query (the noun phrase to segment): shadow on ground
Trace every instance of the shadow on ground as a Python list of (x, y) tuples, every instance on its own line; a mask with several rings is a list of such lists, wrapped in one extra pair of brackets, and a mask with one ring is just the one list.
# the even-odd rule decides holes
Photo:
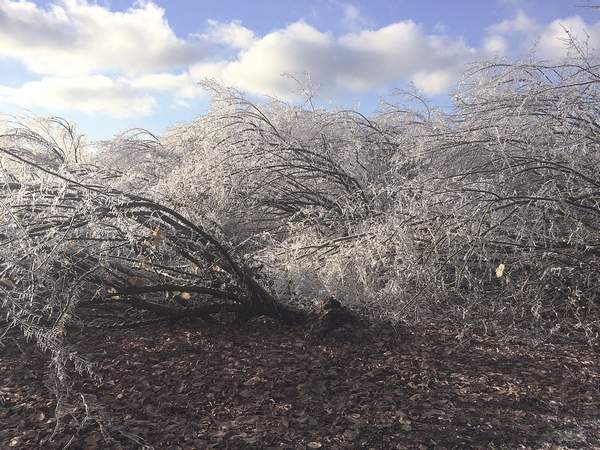
[[(114, 442), (103, 436), (94, 420), (87, 420), (78, 431), (76, 419), (65, 417), (66, 426), (47, 442), (54, 428), (54, 400), (44, 382), (48, 379), (47, 358), (16, 336), (8, 338), (0, 355), (0, 448), (100, 448), (134, 448), (179, 449), (229, 448), (248, 449), (287, 449), (500, 448), (587, 448), (600, 446), (600, 372), (597, 354), (575, 338), (533, 347), (513, 342), (500, 344), (492, 337), (458, 341), (453, 333), (437, 327), (411, 334), (375, 327), (350, 340), (341, 336), (322, 339), (306, 335), (303, 330), (284, 328), (272, 323), (259, 321), (244, 327), (174, 327), (165, 324), (133, 329), (91, 330), (70, 337), (79, 352), (97, 362), (102, 381), (75, 382), (75, 388), (84, 393), (90, 419), (101, 416)], [(81, 420), (86, 411), (77, 403), (75, 417)]]

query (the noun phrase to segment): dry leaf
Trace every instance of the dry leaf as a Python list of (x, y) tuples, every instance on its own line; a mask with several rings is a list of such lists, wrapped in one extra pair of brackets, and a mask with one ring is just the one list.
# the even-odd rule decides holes
[(145, 280), (143, 278), (134, 276), (132, 276), (127, 278), (128, 283), (133, 286), (142, 286), (145, 284)]
[(317, 449), (322, 447), (322, 444), (318, 442), (309, 442), (307, 445), (308, 448), (313, 449)]
[(160, 246), (160, 245), (166, 238), (166, 236), (164, 232), (157, 227), (156, 229), (152, 231), (151, 236), (152, 244), (156, 247)]
[(506, 264), (502, 263), (498, 265), (496, 269), (496, 276), (497, 278), (501, 278), (504, 274), (505, 269), (505, 265)]
[(260, 377), (256, 376), (255, 376), (243, 383), (245, 387), (246, 386), (253, 386), (258, 384), (262, 382), (263, 381)]
[(10, 290), (15, 289), (16, 286), (12, 280), (8, 278), (0, 278), (0, 287), (2, 287)]

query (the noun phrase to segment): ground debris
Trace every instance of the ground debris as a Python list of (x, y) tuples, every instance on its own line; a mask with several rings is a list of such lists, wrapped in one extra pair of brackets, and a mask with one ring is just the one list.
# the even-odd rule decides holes
[(360, 342), (325, 339), (320, 341), (298, 329), (257, 321), (245, 326), (177, 328), (161, 323), (147, 327), (86, 331), (85, 339), (71, 336), (80, 354), (93, 354), (102, 381), (82, 380), (73, 387), (103, 405), (105, 413), (123, 426), (108, 442), (95, 422), (84, 424), (70, 423), (48, 443), (54, 427), (53, 397), (46, 386), (47, 360), (36, 348), (21, 341), (19, 346), (7, 345), (0, 354), (0, 448), (62, 448), (71, 441), (70, 448), (198, 448), (264, 449), (453, 448), (587, 448), (600, 446), (600, 362), (591, 349), (578, 339), (534, 346), (515, 343), (500, 343), (489, 337), (472, 337), (467, 347), (456, 339), (455, 333), (440, 326), (420, 330), (408, 336), (386, 327), (365, 329)]

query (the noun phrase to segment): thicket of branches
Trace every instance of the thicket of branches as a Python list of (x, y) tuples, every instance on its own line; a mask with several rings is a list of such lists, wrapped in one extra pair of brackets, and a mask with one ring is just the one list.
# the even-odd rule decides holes
[(290, 323), (303, 321), (298, 307), (332, 294), (349, 305), (371, 313), (415, 321), (455, 318), (463, 324), (495, 322), (509, 327), (525, 323), (554, 331), (581, 328), (593, 337), (598, 329), (600, 243), (600, 67), (584, 56), (558, 65), (486, 63), (472, 68), (456, 91), (452, 112), (435, 110), (415, 96), (399, 96), (370, 119), (355, 111), (315, 109), (310, 101), (301, 106), (277, 101), (254, 103), (236, 91), (209, 82), (205, 86), (215, 94), (211, 111), (196, 121), (173, 128), (161, 138), (136, 129), (107, 142), (88, 144), (68, 122), (54, 117), (26, 125), (4, 122), (0, 139), (0, 306), (7, 328), (17, 328), (51, 352), (57, 381), (64, 380), (70, 363), (80, 370), (88, 368), (84, 360), (69, 350), (68, 332), (71, 325), (85, 326), (93, 317), (85, 307), (99, 306), (132, 315), (141, 309), (169, 319), (197, 317), (209, 320), (227, 313), (243, 320), (263, 313)]
[[(500, 321), (516, 325), (529, 324), (553, 329), (579, 327), (595, 334), (598, 309), (598, 284), (595, 273), (599, 251), (598, 100), (599, 67), (583, 56), (557, 65), (534, 63), (511, 64), (487, 63), (472, 68), (456, 91), (452, 112), (435, 111), (414, 97), (404, 97), (405, 104), (383, 103), (379, 115), (371, 119), (352, 111), (329, 111), (290, 105), (278, 101), (257, 105), (233, 91), (214, 85), (215, 105), (209, 115), (172, 131), (163, 141), (182, 155), (183, 171), (173, 171), (161, 181), (159, 191), (191, 213), (209, 216), (243, 250), (259, 260), (278, 299), (309, 299), (332, 293), (368, 311), (420, 320), (439, 316)], [(195, 179), (205, 180), (203, 186), (189, 182)]]

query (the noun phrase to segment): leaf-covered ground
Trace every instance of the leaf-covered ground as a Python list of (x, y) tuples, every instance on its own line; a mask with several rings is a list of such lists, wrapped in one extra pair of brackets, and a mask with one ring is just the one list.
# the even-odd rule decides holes
[[(76, 420), (65, 418), (67, 426), (47, 443), (54, 427), (54, 400), (46, 385), (47, 358), (32, 346), (15, 336), (8, 337), (0, 354), (0, 448), (70, 448), (140, 448), (135, 439), (154, 449), (196, 449), (213, 448), (268, 449), (506, 448), (600, 448), (600, 366), (597, 355), (580, 339), (560, 339), (533, 346), (515, 342), (499, 344), (495, 337), (457, 339), (456, 334), (436, 325), (409, 334), (386, 327), (373, 327), (351, 340), (341, 336), (318, 338), (300, 329), (291, 329), (260, 320), (245, 326), (187, 326), (163, 324), (127, 329), (87, 330), (85, 335), (71, 334), (81, 353), (91, 355), (103, 380), (76, 382), (93, 416), (101, 410), (114, 441), (106, 441), (96, 423), (90, 419), (78, 430)], [(82, 407), (75, 416), (84, 417)]]

